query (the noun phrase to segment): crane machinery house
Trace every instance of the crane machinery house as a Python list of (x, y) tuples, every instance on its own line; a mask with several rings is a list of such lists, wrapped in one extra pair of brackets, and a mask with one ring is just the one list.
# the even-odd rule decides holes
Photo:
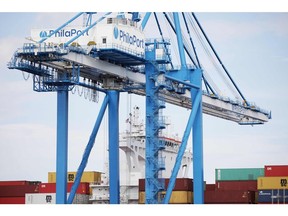
[(116, 50), (133, 55), (141, 57), (144, 57), (145, 41), (144, 34), (142, 30), (137, 27), (137, 23), (127, 18), (107, 18), (106, 21), (100, 23), (95, 26), (87, 31), (84, 31), (86, 27), (84, 26), (67, 26), (61, 29), (62, 30), (55, 31), (55, 28), (45, 29), (31, 29), (31, 39), (34, 41), (38, 41), (42, 39), (46, 39), (45, 41), (46, 45), (60, 46), (66, 43), (70, 40), (77, 36), (80, 36), (69, 45), (85, 48), (89, 46), (93, 46), (99, 51), (107, 51)]

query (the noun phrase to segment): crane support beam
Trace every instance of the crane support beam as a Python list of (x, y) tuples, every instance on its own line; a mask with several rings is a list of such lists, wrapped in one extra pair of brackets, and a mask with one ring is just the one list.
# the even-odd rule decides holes
[(180, 21), (179, 20), (179, 16), (177, 12), (174, 12), (173, 14), (175, 26), (176, 34), (177, 38), (178, 48), (180, 59), (181, 65), (181, 69), (183, 69), (187, 67), (186, 64), (186, 60), (184, 50), (183, 46), (184, 47), (181, 31)]
[(142, 21), (141, 26), (142, 30), (144, 30), (149, 19), (151, 14), (151, 12), (147, 12), (144, 17)]
[(81, 36), (85, 34), (84, 33), (88, 32), (88, 31), (101, 21), (107, 16), (113, 12), (109, 12), (107, 13), (92, 24), (83, 30), (82, 33), (77, 35), (68, 41), (64, 44), (64, 47), (67, 46), (75, 40)]
[(84, 171), (88, 161), (89, 156), (94, 145), (97, 134), (99, 129), (108, 104), (109, 100), (108, 96), (106, 95), (103, 102), (101, 107), (96, 121), (94, 127), (90, 136), (89, 141), (86, 147), (83, 155), (82, 160), (76, 174), (75, 180), (71, 189), (71, 191), (67, 201), (68, 204), (72, 204), (73, 201), (78, 187), (82, 177), (82, 175)]
[[(193, 161), (193, 186), (194, 204), (203, 204), (204, 202), (204, 174), (203, 151), (203, 120), (202, 101), (202, 97), (200, 97), (200, 104), (197, 110), (193, 127), (192, 132), (192, 139)], [(193, 72), (191, 78), (191, 82), (193, 81), (194, 83), (199, 85), (201, 90), (202, 88), (202, 71), (203, 70), (199, 69)], [(197, 95), (202, 92), (196, 89), (191, 89), (191, 92), (192, 104), (197, 103), (198, 103), (198, 100)]]
[(90, 56), (77, 53), (73, 52), (69, 52), (68, 54), (63, 56), (63, 60), (71, 61), (90, 68), (92, 69), (92, 71), (91, 75), (95, 76), (99, 76), (101, 74), (106, 74), (124, 79), (130, 80), (130, 81), (138, 83), (145, 83), (145, 75), (143, 74), (133, 72), (125, 68), (102, 60), (96, 59)]
[(197, 112), (200, 104), (202, 95), (200, 91), (198, 91), (198, 93), (196, 97), (191, 111), (190, 114), (182, 140), (175, 162), (172, 172), (169, 182), (164, 200), (164, 204), (168, 204), (170, 200), (173, 188), (174, 188), (176, 180), (181, 164), (182, 159), (186, 149), (189, 136), (191, 132), (191, 130), (193, 126), (196, 115)]
[(66, 204), (67, 196), (67, 170), (68, 148), (68, 91), (64, 86), (63, 90), (58, 90), (57, 93), (57, 138), (56, 173), (56, 204)]
[(110, 200), (110, 204), (119, 204), (120, 202), (120, 185), (119, 168), (120, 170), (119, 163), (119, 92), (115, 90), (110, 90), (107, 92), (109, 99), (108, 111), (109, 131), (109, 184)]
[[(93, 58), (92, 56), (74, 52), (69, 52), (61, 56), (61, 61), (48, 61), (41, 63), (56, 69), (64, 71), (67, 64), (74, 63), (81, 66), (80, 75), (93, 80), (97, 80), (100, 75), (107, 75), (119, 78), (124, 81), (128, 81), (136, 84), (145, 85), (146, 81), (145, 74), (132, 72), (128, 69), (102, 60)], [(203, 104), (203, 113), (228, 120), (236, 122), (240, 124), (244, 121), (247, 123), (263, 123), (268, 122), (271, 113), (252, 106), (248, 106), (235, 101), (230, 101), (213, 94), (214, 95), (207, 94), (203, 92), (202, 100)], [(164, 97), (166, 102), (189, 109), (191, 109), (191, 103), (190, 92), (180, 95), (173, 92), (163, 91), (159, 92), (160, 96)], [(28, 58), (21, 48), (17, 53), (18, 61)], [(135, 89), (130, 92), (143, 96), (146, 94), (144, 89)], [(15, 66), (11, 65), (10, 68), (21, 69)]]

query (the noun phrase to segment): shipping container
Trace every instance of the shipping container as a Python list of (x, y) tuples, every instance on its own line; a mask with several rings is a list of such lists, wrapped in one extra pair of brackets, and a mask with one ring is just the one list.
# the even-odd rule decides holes
[(257, 180), (258, 177), (260, 177), (264, 176), (264, 168), (235, 168), (233, 169), (215, 169), (215, 180), (218, 181), (230, 181), (249, 180)]
[(21, 197), (0, 197), (0, 204), (25, 204), (25, 196)]
[[(39, 193), (56, 193), (56, 183), (41, 183), (39, 186)], [(89, 183), (79, 183), (78, 189), (77, 189), (76, 193), (79, 194), (90, 194), (90, 192)], [(67, 183), (67, 192), (71, 192), (71, 189), (73, 185), (73, 183)]]
[(288, 190), (282, 189), (276, 189), (272, 190), (259, 190), (258, 193), (258, 203), (276, 203), (274, 204), (281, 203), (288, 204)]
[(240, 181), (216, 181), (216, 190), (244, 190), (257, 191), (257, 180), (244, 180)]
[[(193, 192), (189, 191), (173, 191), (170, 198), (169, 203), (170, 204), (192, 204), (193, 202)], [(145, 204), (145, 193), (144, 191), (140, 191), (139, 194), (139, 204)], [(163, 200), (166, 193), (165, 191), (161, 192), (160, 193), (159, 200)]]
[(216, 188), (216, 184), (206, 184), (205, 190), (208, 191), (214, 191)]
[(38, 181), (32, 181), (20, 180), (18, 181), (0, 181), (0, 186), (5, 186), (20, 185), (38, 185), (42, 182)]
[(255, 202), (255, 191), (205, 191), (204, 194), (204, 203), (207, 204), (254, 204)]
[[(25, 197), (25, 204), (56, 204), (56, 193), (40, 193), (36, 194), (26, 194)], [(89, 195), (83, 194), (75, 194), (74, 201), (73, 199), (73, 204), (89, 204)], [(67, 198), (69, 197), (69, 193), (67, 193)]]
[(257, 186), (258, 190), (264, 190), (269, 189), (267, 190), (274, 189), (288, 189), (288, 177), (259, 177), (257, 181)]
[(288, 165), (267, 165), (265, 166), (264, 167), (265, 173), (265, 177), (275, 177), (288, 176)]
[(7, 186), (0, 186), (0, 197), (24, 197), (26, 193), (38, 193), (39, 191), (39, 185), (12, 185)]
[[(81, 182), (86, 182), (90, 183), (99, 184), (101, 183), (101, 172), (87, 171), (88, 172), (83, 172), (82, 179), (81, 177)], [(49, 172), (48, 175), (48, 183), (56, 183), (56, 172)], [(74, 181), (76, 177), (76, 172), (68, 172), (67, 175), (67, 182), (74, 182)]]
[[(174, 186), (173, 191), (193, 191), (193, 179), (187, 178), (177, 178)], [(145, 191), (145, 179), (139, 179), (139, 191)], [(170, 179), (168, 178), (164, 179), (163, 178), (165, 189), (167, 189), (169, 182)], [(205, 191), (206, 183), (206, 182), (204, 182), (204, 189)]]

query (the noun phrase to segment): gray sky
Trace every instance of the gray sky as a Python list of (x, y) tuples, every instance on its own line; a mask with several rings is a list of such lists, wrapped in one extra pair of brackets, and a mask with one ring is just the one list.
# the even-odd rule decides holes
[[(288, 99), (286, 94), (288, 75), (287, 71), (288, 65), (288, 30), (287, 25), (288, 13), (196, 13), (198, 18), (222, 60), (247, 99), (254, 102), (262, 108), (272, 111), (272, 119), (267, 124), (258, 126), (241, 126), (231, 122), (213, 117), (204, 115), (204, 178), (209, 184), (214, 182), (214, 169), (219, 168), (259, 168), (265, 165), (282, 164), (288, 164), (288, 129), (287, 125), (288, 117), (287, 111)], [(63, 23), (75, 14), (31, 13), (0, 13), (0, 28), (6, 31), (0, 30), (0, 70), (0, 103), (0, 180), (36, 180), (47, 182), (48, 172), (56, 170), (56, 93), (38, 93), (33, 91), (31, 78), (27, 81), (23, 81), (22, 72), (15, 70), (9, 70), (6, 65), (17, 48), (21, 47), (32, 28), (38, 28), (55, 27)], [(76, 95), (69, 94), (69, 152), (68, 171), (77, 170), (104, 95), (100, 94), (100, 103), (94, 103)], [(103, 171), (103, 161), (106, 153), (103, 146), (107, 139), (107, 120), (100, 130), (86, 169), (90, 171)], [(182, 136), (188, 118), (189, 112), (185, 109), (168, 106), (164, 113), (169, 116), (176, 132)], [(121, 129), (125, 127), (123, 124), (129, 112), (127, 108), (127, 95), (122, 93), (120, 104), (120, 115)], [(139, 105), (143, 110), (143, 119), (145, 98), (132, 95), (132, 104)]]

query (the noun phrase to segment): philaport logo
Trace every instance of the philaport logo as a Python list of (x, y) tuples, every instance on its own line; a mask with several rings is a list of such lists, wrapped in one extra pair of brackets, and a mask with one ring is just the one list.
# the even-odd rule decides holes
[(46, 31), (41, 31), (39, 35), (41, 38), (46, 38), (48, 34), (47, 33)]
[(116, 39), (118, 38), (119, 32), (118, 28), (115, 26), (113, 32), (115, 40)]
[[(118, 34), (119, 34), (119, 40), (123, 42), (127, 43), (131, 45), (136, 46), (140, 48), (144, 48), (144, 39), (140, 39), (135, 35), (133, 35), (128, 32), (126, 32), (120, 29), (118, 33), (118, 28), (117, 31), (117, 36), (118, 38)], [(114, 35), (115, 39), (117, 39), (115, 36), (115, 27), (114, 29)]]
[(39, 35), (41, 38), (45, 38), (49, 35), (51, 35), (51, 37), (72, 37), (76, 36), (80, 34), (84, 36), (89, 36), (88, 31), (84, 32), (82, 30), (78, 29), (77, 29), (71, 28), (73, 29), (64, 29), (56, 31), (53, 30), (43, 31), (40, 32)]

